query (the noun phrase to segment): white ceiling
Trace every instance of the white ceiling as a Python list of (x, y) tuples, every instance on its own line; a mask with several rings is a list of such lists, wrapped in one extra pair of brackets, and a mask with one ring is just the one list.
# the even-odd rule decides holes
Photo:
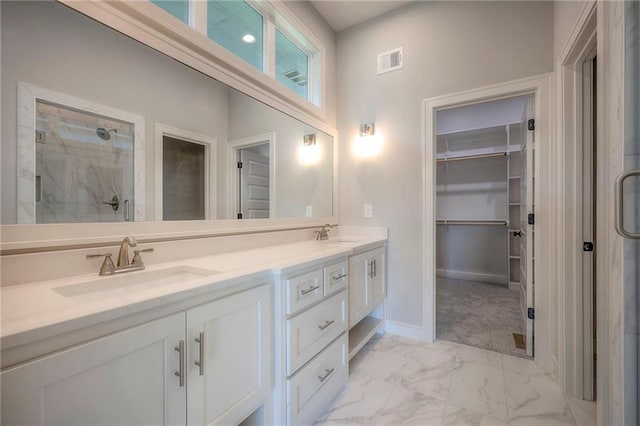
[(314, 0), (310, 0), (315, 9), (320, 13), (336, 33), (357, 24), (373, 18), (408, 3), (412, 0)]

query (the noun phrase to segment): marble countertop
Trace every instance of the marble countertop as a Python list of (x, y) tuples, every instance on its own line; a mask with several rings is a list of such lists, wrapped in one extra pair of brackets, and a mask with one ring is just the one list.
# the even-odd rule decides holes
[(119, 276), (132, 277), (136, 274), (180, 266), (205, 269), (216, 272), (212, 275), (200, 276), (176, 283), (168, 283), (156, 286), (148, 285), (96, 292), (85, 297), (67, 297), (59, 293), (59, 288), (90, 281), (94, 283), (113, 277), (99, 277), (97, 273), (60, 279), (32, 283), (3, 288), (0, 292), (2, 306), (0, 340), (3, 348), (25, 344), (102, 322), (205, 294), (215, 300), (215, 293), (254, 279), (266, 279), (289, 268), (317, 261), (343, 256), (383, 244), (387, 238), (358, 236), (353, 238), (341, 238), (325, 241), (305, 241), (254, 249), (148, 265), (144, 271), (127, 273)]

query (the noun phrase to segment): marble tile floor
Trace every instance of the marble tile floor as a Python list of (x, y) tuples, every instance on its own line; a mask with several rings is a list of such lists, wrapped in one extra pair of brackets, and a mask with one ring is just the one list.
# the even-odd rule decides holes
[(569, 403), (562, 393), (556, 382), (536, 367), (533, 361), (460, 344), (440, 340), (432, 345), (391, 335), (377, 335), (351, 360), (349, 382), (320, 420), (317, 425), (475, 425), (483, 426), (520, 425), (566, 425), (589, 426), (590, 408), (580, 407), (580, 422), (576, 422)]

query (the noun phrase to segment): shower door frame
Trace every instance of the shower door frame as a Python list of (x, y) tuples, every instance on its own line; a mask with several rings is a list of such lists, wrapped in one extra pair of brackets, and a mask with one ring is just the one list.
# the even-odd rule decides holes
[(42, 101), (129, 123), (134, 125), (134, 213), (131, 221), (144, 221), (146, 217), (145, 164), (145, 120), (143, 116), (97, 103), (88, 100), (23, 82), (18, 81), (18, 98), (17, 173), (16, 214), (17, 224), (36, 224), (36, 196), (35, 192), (36, 160), (36, 144), (35, 140), (36, 124), (36, 102)]

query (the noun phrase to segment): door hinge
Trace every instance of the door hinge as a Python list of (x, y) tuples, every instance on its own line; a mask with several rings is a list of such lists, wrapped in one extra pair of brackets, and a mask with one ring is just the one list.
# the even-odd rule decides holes
[(528, 130), (532, 131), (535, 130), (535, 120), (533, 119), (529, 119), (527, 123), (528, 129)]
[(535, 312), (534, 308), (528, 308), (527, 315), (528, 319), (534, 320), (535, 318)]
[(238, 162), (237, 164), (237, 168), (240, 169), (242, 169), (243, 165), (243, 164), (242, 162)]
[(534, 213), (529, 213), (528, 216), (528, 224), (530, 225), (534, 225), (535, 221), (535, 217)]
[(593, 252), (594, 248), (594, 246), (593, 242), (583, 242), (583, 251), (586, 252)]

